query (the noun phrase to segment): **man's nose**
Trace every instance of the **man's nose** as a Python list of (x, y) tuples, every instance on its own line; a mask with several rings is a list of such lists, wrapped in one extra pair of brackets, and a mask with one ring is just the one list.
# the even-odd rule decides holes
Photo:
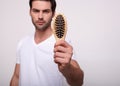
[(43, 19), (43, 13), (41, 12), (39, 12), (38, 17), (39, 19)]

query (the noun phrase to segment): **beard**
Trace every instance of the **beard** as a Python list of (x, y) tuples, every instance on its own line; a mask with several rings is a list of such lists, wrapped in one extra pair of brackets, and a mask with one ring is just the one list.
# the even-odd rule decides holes
[[(32, 22), (37, 30), (45, 31), (51, 24), (52, 18), (52, 16), (46, 23), (46, 20), (45, 22), (43, 18), (36, 21), (35, 22), (32, 18)], [(42, 22), (41, 26), (40, 24), (39, 26), (39, 22)]]

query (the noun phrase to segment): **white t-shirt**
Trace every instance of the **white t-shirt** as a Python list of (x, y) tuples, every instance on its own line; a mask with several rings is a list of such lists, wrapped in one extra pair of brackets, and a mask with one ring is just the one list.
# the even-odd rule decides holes
[(67, 86), (67, 84), (66, 80), (59, 70), (58, 69), (58, 65), (54, 62), (53, 53), (54, 55), (53, 50), (55, 42), (55, 39), (53, 35), (46, 40), (38, 44), (37, 45), (34, 41), (34, 35), (30, 36), (29, 36), (25, 38), (21, 41), (20, 42), (18, 46), (17, 53), (17, 64), (20, 64), (20, 73), (19, 86)]

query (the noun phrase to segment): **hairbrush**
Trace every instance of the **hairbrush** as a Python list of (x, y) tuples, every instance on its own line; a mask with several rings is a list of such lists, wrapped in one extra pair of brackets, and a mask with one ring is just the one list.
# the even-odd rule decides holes
[(53, 19), (52, 23), (52, 27), (55, 39), (57, 40), (55, 41), (61, 40), (65, 40), (66, 35), (67, 31), (67, 26), (66, 28), (67, 24), (66, 26), (67, 23), (65, 17), (61, 14), (56, 14), (54, 18)]

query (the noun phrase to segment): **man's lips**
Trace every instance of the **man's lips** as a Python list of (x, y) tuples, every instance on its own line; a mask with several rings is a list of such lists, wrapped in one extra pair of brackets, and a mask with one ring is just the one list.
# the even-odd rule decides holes
[(36, 22), (37, 24), (42, 25), (46, 22), (43, 21), (40, 21)]

